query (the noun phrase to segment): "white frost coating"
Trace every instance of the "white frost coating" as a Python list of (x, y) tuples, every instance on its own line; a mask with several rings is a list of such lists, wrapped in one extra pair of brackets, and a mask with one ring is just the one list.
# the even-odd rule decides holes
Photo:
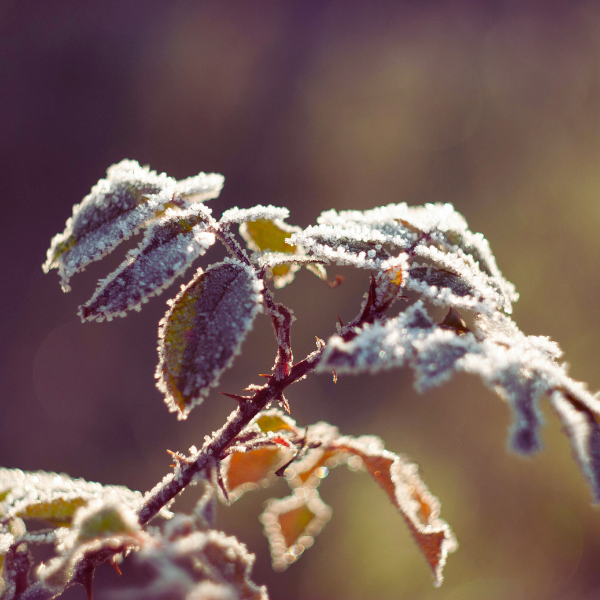
[(73, 215), (67, 220), (64, 232), (54, 237), (47, 255), (47, 260), (43, 267), (45, 272), (52, 268), (58, 268), (64, 290), (69, 291), (68, 280), (73, 274), (82, 270), (91, 262), (100, 259), (111, 251), (121, 242), (137, 232), (138, 228), (142, 226), (172, 198), (176, 183), (174, 179), (141, 166), (135, 161), (125, 160), (107, 169), (107, 178), (99, 181), (81, 203), (73, 206)]
[(190, 202), (200, 202), (216, 198), (220, 195), (224, 182), (224, 176), (216, 173), (199, 173), (198, 175), (177, 181), (175, 188), (176, 192)]
[(69, 291), (69, 280), (72, 275), (85, 269), (88, 264), (104, 257), (123, 241), (138, 233), (139, 229), (147, 226), (156, 214), (162, 210), (167, 203), (177, 200), (182, 202), (213, 198), (218, 195), (223, 183), (222, 176), (215, 174), (203, 174), (178, 182), (164, 174), (158, 174), (147, 167), (141, 167), (136, 161), (124, 160), (107, 170), (107, 178), (99, 181), (81, 203), (73, 206), (73, 215), (67, 220), (65, 230), (53, 238), (43, 268), (45, 272), (53, 268), (58, 269), (64, 291)]
[(399, 316), (389, 320), (383, 324), (377, 322), (372, 325), (365, 325), (352, 340), (347, 342), (338, 336), (333, 336), (329, 339), (321, 360), (316, 368), (317, 372), (330, 372), (332, 368), (339, 374), (355, 374), (368, 372), (372, 374), (382, 370), (403, 366), (413, 355), (413, 342), (425, 338), (433, 327), (433, 323), (427, 315), (422, 302), (418, 301)]
[[(404, 251), (410, 255), (411, 262), (418, 257), (424, 258), (441, 267), (441, 271), (413, 263), (412, 275), (405, 283), (407, 287), (426, 296), (439, 305), (449, 305), (490, 313), (498, 308), (510, 313), (512, 304), (518, 297), (511, 283), (504, 279), (496, 264), (488, 243), (482, 235), (470, 232), (463, 217), (448, 204), (441, 204), (410, 207), (405, 204), (397, 204), (366, 211), (327, 211), (318, 218), (319, 226), (312, 226), (292, 236), (290, 241), (301, 246), (313, 256), (325, 262), (376, 270), (380, 270), (385, 259)], [(444, 269), (451, 272), (444, 276)]]
[[(357, 336), (347, 341), (338, 335), (330, 338), (316, 371), (329, 373), (332, 368), (339, 374), (375, 373), (381, 370), (410, 364), (416, 373), (415, 386), (420, 392), (447, 381), (457, 370), (479, 375), (486, 385), (507, 401), (514, 414), (514, 422), (510, 434), (512, 450), (528, 455), (540, 448), (538, 430), (543, 421), (538, 405), (540, 397), (561, 389), (573, 397), (592, 415), (600, 416), (600, 401), (589, 393), (583, 385), (569, 378), (564, 367), (555, 361), (561, 354), (557, 345), (546, 338), (525, 335), (504, 315), (497, 313), (491, 318), (479, 315), (475, 333), (462, 333), (443, 325), (435, 325), (428, 317), (420, 300), (398, 317), (357, 330)], [(598, 469), (598, 481), (600, 481), (600, 458), (594, 463)], [(563, 405), (557, 401), (559, 408)]]
[(550, 395), (551, 404), (558, 415), (570, 440), (574, 456), (587, 479), (594, 495), (595, 502), (600, 504), (600, 428), (595, 414), (586, 406), (569, 397), (561, 391), (557, 390)]
[(278, 220), (284, 221), (289, 215), (289, 210), (286, 208), (276, 207), (272, 205), (264, 206), (258, 205), (248, 209), (241, 209), (237, 207), (232, 208), (224, 212), (220, 220), (220, 224), (244, 223), (248, 221), (267, 220), (273, 221)]
[(262, 297), (263, 283), (256, 276), (252, 268), (236, 259), (228, 258), (223, 261), (211, 266), (205, 271), (199, 270), (190, 283), (169, 303), (170, 307), (159, 325), (159, 363), (156, 370), (157, 388), (165, 394), (165, 402), (171, 412), (178, 412), (178, 419), (185, 419), (193, 407), (200, 404), (211, 388), (217, 385), (222, 372), (229, 367), (241, 350), (241, 344), (252, 327), (256, 314), (262, 311)]
[(397, 221), (406, 221), (414, 228), (426, 233), (437, 230), (442, 231), (462, 231), (467, 229), (466, 222), (460, 213), (456, 212), (451, 204), (427, 204), (423, 206), (409, 206), (405, 203), (399, 203), (364, 211), (351, 210), (338, 212), (331, 210), (324, 212), (318, 217), (317, 222), (324, 225), (343, 226), (347, 224), (355, 224), (378, 229), (384, 225)]
[(215, 237), (213, 233), (206, 231), (211, 211), (199, 203), (184, 211), (168, 209), (163, 217), (156, 220), (151, 224), (138, 248), (129, 252), (127, 259), (116, 270), (100, 283), (93, 297), (81, 307), (79, 313), (82, 320), (102, 320), (107, 317), (126, 316), (128, 310), (141, 310), (143, 304), (170, 286), (177, 276), (182, 275), (195, 259), (204, 254), (210, 246), (215, 243)]
[[(140, 598), (154, 599), (175, 598), (183, 600), (258, 600), (268, 600), (266, 588), (253, 583), (249, 577), (256, 557), (247, 551), (246, 546), (235, 538), (214, 530), (207, 531), (192, 531), (185, 535), (169, 540), (164, 537), (154, 539), (151, 543), (145, 545), (136, 555), (137, 560), (152, 567), (156, 574), (155, 579), (142, 590), (136, 589), (127, 590), (119, 594), (119, 598), (134, 600)], [(187, 568), (190, 564), (193, 569), (192, 575)]]
[(426, 264), (413, 263), (413, 270), (407, 281), (407, 287), (428, 297), (436, 304), (467, 308), (490, 314), (497, 310), (503, 310), (509, 314), (512, 312), (511, 302), (517, 299), (513, 286), (500, 277), (486, 275), (471, 256), (458, 247), (454, 253), (443, 252), (436, 247), (418, 246), (414, 249), (415, 255), (427, 259), (443, 270), (438, 270), (434, 267), (428, 268)]
[[(4, 533), (0, 532), (0, 557), (8, 552), (8, 551), (15, 540), (14, 536), (10, 533)], [(1, 574), (1, 569), (0, 572)]]

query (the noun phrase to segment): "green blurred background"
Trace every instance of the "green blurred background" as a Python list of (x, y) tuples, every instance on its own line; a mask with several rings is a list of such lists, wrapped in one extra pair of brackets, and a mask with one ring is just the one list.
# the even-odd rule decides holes
[[(241, 1), (172, 2), (123, 0), (21, 3), (5, 0), (0, 5), (0, 167), (2, 190), (0, 300), (0, 465), (31, 470), (43, 469), (146, 491), (170, 469), (166, 449), (185, 451), (222, 423), (234, 403), (215, 393), (183, 423), (168, 413), (153, 382), (157, 323), (176, 287), (125, 320), (79, 325), (75, 309), (93, 293), (95, 282), (123, 259), (119, 252), (73, 280), (74, 292), (64, 296), (54, 273), (44, 277), (40, 267), (51, 238), (108, 166), (127, 156), (181, 179), (202, 170), (224, 173), (227, 181), (221, 198), (210, 203), (214, 211), (260, 203), (290, 206), (290, 223), (307, 226), (325, 209), (365, 209), (393, 202), (451, 202), (490, 242), (500, 267), (521, 294), (513, 316), (527, 334), (549, 335), (561, 344), (574, 377), (600, 389), (600, 235), (600, 3), (592, 2), (447, 1), (443, 2)], [(555, 417), (545, 408), (544, 451), (530, 460), (506, 453), (509, 409), (477, 380), (464, 376), (421, 397), (412, 390), (410, 372), (394, 371), (379, 377), (311, 378), (288, 390), (293, 415), (301, 425), (329, 419), (346, 434), (379, 434), (391, 451), (407, 453), (416, 463), (460, 541), (459, 551), (449, 557), (443, 587), (434, 590), (426, 564), (385, 495), (365, 474), (336, 469), (321, 486), (322, 498), (333, 507), (333, 518), (309, 551), (283, 575), (270, 571), (268, 547), (257, 518), (267, 497), (286, 494), (285, 485), (247, 496), (219, 514), (219, 527), (240, 537), (258, 557), (253, 576), (278, 600), (593, 600), (600, 597), (600, 516)], [(314, 334), (327, 339), (338, 316), (353, 317), (368, 283), (368, 273), (329, 269), (347, 276), (344, 285), (332, 291), (305, 271), (276, 297), (295, 309), (294, 348), (297, 358), (314, 349)], [(236, 393), (272, 366), (275, 347), (267, 320), (262, 317), (219, 389)], [(97, 574), (97, 598), (111, 598), (111, 590), (147, 575), (128, 561), (122, 582), (107, 566)], [(194, 490), (181, 497), (181, 509), (194, 504)], [(64, 598), (81, 598), (82, 590), (70, 590)]]

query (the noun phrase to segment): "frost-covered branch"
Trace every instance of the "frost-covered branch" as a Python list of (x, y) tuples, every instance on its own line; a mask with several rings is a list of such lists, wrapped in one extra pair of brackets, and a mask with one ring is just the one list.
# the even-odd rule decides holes
[[(351, 470), (364, 469), (373, 477), (403, 517), (439, 585), (447, 555), (458, 547), (449, 525), (439, 517), (440, 503), (428, 490), (411, 460), (385, 449), (377, 436), (344, 437), (334, 426), (320, 422), (305, 428), (271, 405), (277, 403), (290, 413), (285, 388), (314, 372), (345, 376), (407, 366), (413, 368), (418, 392), (446, 382), (456, 371), (476, 374), (508, 403), (515, 416), (510, 435), (511, 449), (527, 455), (541, 448), (539, 403), (546, 396), (559, 417), (595, 499), (600, 502), (600, 400), (568, 375), (557, 344), (544, 337), (524, 335), (509, 317), (519, 294), (499, 270), (486, 238), (469, 230), (465, 219), (448, 204), (407, 205), (403, 203), (362, 211), (325, 212), (306, 230), (286, 223), (290, 211), (272, 205), (229, 209), (217, 220), (203, 201), (219, 196), (224, 177), (205, 173), (179, 181), (128, 160), (115, 165), (74, 210), (63, 232), (52, 240), (44, 270), (57, 269), (65, 292), (73, 275), (115, 249), (123, 241), (145, 228), (144, 238), (113, 273), (100, 282), (92, 298), (79, 309), (82, 320), (108, 320), (138, 309), (166, 288), (219, 240), (229, 256), (212, 265), (200, 267), (172, 300), (159, 328), (157, 384), (170, 411), (182, 420), (217, 386), (222, 372), (231, 366), (259, 313), (269, 315), (278, 347), (273, 369), (262, 385), (251, 384), (244, 395), (225, 393), (239, 403), (224, 425), (186, 456), (173, 452), (174, 470), (144, 496), (122, 488), (93, 484), (52, 474), (0, 470), (0, 594), (3, 599), (47, 600), (77, 582), (90, 593), (95, 567), (134, 551), (157, 575), (141, 593), (144, 598), (170, 597), (192, 600), (207, 596), (264, 600), (267, 592), (249, 580), (253, 558), (238, 541), (214, 530), (213, 506), (217, 493), (226, 504), (285, 475), (292, 492), (287, 498), (270, 500), (261, 518), (269, 539), (274, 569), (283, 570), (300, 557), (332, 515), (316, 489), (331, 469), (343, 463)], [(357, 315), (326, 342), (317, 339), (317, 349), (294, 365), (291, 340), (292, 310), (276, 301), (268, 282), (276, 289), (292, 283), (299, 269), (305, 268), (333, 287), (342, 280), (328, 281), (326, 266), (349, 266), (370, 271), (370, 283)], [(167, 508), (190, 483), (203, 480), (206, 491), (192, 515), (172, 515)], [(55, 550), (51, 561), (34, 569), (30, 544), (46, 544)], [(38, 519), (51, 526), (48, 530), (28, 530), (29, 522)], [(161, 529), (147, 524), (156, 516), (171, 518)], [(430, 315), (435, 306), (448, 310), (440, 322)], [(123, 599), (141, 597), (137, 591), (124, 590)], [(237, 226), (246, 250), (231, 229)], [(400, 306), (399, 314), (388, 316), (393, 306)]]

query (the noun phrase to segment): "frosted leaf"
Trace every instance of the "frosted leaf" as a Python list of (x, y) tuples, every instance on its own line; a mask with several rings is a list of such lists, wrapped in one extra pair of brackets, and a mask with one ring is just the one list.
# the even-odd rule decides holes
[(264, 527), (264, 533), (268, 538), (271, 551), (272, 565), (274, 570), (283, 571), (299, 558), (306, 549), (313, 545), (314, 539), (331, 517), (331, 508), (321, 500), (317, 491), (301, 488), (295, 489), (292, 495), (282, 499), (270, 499), (260, 517)]
[(151, 297), (159, 294), (174, 281), (177, 276), (182, 275), (195, 259), (204, 253), (215, 241), (215, 235), (207, 230), (207, 224), (211, 212), (200, 203), (184, 211), (167, 210), (164, 216), (154, 221), (150, 226), (138, 248), (130, 252), (128, 257), (113, 273), (103, 280), (92, 298), (79, 309), (82, 320), (97, 320), (110, 319), (115, 316), (126, 316), (126, 311), (133, 309), (141, 310), (142, 305)]
[[(583, 402), (576, 398), (557, 389), (550, 395), (551, 403), (562, 423), (563, 429), (569, 438), (575, 458), (587, 479), (592, 490), (595, 502), (600, 503), (600, 427), (598, 419), (599, 412), (597, 408), (593, 410)], [(596, 398), (594, 403), (599, 403)]]
[(214, 173), (199, 173), (198, 175), (177, 181), (175, 188), (176, 193), (190, 202), (200, 202), (216, 198), (218, 197), (222, 189), (224, 182), (224, 176)]
[(163, 174), (158, 174), (147, 167), (142, 167), (135, 161), (125, 160), (107, 169), (107, 178), (99, 181), (81, 203), (73, 207), (73, 215), (67, 221), (64, 232), (54, 237), (47, 255), (47, 260), (43, 267), (45, 273), (54, 268), (58, 268), (63, 290), (68, 291), (68, 281), (73, 274), (82, 270), (91, 262), (101, 258), (110, 252), (120, 243), (134, 234), (172, 199), (176, 184), (175, 180)]
[[(260, 221), (264, 220), (271, 221), (284, 221), (289, 215), (289, 210), (286, 208), (277, 207), (270, 205), (266, 206), (258, 205), (248, 209), (241, 209), (237, 207), (232, 208), (224, 212), (219, 222), (221, 224), (244, 223), (250, 221)], [(251, 243), (257, 243), (251, 237)], [(256, 250), (265, 249), (263, 248), (252, 248)], [(299, 228), (293, 228), (296, 232)], [(292, 227), (287, 224), (286, 227)]]
[[(227, 211), (240, 220), (243, 215), (243, 221), (240, 226), (240, 233), (250, 249), (256, 252), (255, 260), (265, 253), (273, 252), (287, 254), (291, 256), (301, 256), (305, 254), (304, 250), (299, 246), (293, 245), (287, 241), (291, 234), (301, 229), (287, 224), (282, 219), (287, 217), (287, 209), (278, 209), (274, 207), (266, 207), (258, 206), (255, 214), (254, 209)], [(270, 271), (276, 288), (282, 288), (293, 280), (295, 273), (301, 268), (296, 264), (291, 263), (275, 264)], [(278, 213), (282, 217), (275, 217)]]
[(261, 307), (262, 282), (257, 279), (252, 269), (233, 259), (227, 259), (204, 271), (199, 269), (195, 277), (170, 303), (170, 308), (159, 324), (159, 362), (156, 372), (157, 386), (165, 395), (165, 401), (171, 412), (178, 412), (178, 419), (185, 419), (193, 407), (200, 403), (211, 387), (217, 385), (221, 373), (230, 366), (254, 320)]
[(132, 510), (137, 510), (142, 503), (142, 494), (121, 486), (106, 486), (81, 479), (72, 479), (65, 475), (45, 472), (25, 472), (15, 469), (0, 469), (0, 515), (2, 519), (17, 517), (25, 519), (42, 519), (55, 526), (70, 524), (76, 511), (93, 500), (101, 499), (107, 496), (116, 496)]
[(250, 578), (255, 556), (247, 551), (246, 546), (235, 538), (214, 530), (207, 531), (192, 531), (187, 535), (171, 541), (158, 537), (136, 554), (136, 560), (154, 569), (156, 578), (142, 590), (131, 589), (120, 593), (114, 598), (133, 600), (141, 598), (157, 600), (248, 600), (268, 600), (268, 595), (265, 587), (256, 585)]
[(496, 310), (505, 310), (508, 314), (512, 312), (511, 302), (517, 298), (511, 285), (502, 278), (489, 276), (483, 272), (471, 256), (465, 253), (459, 248), (453, 253), (444, 252), (435, 247), (417, 246), (414, 250), (415, 255), (429, 260), (433, 265), (420, 265), (415, 262), (409, 271), (410, 275), (407, 282), (407, 288), (416, 291), (429, 298), (436, 304), (447, 305), (474, 310), (488, 314)]
[(422, 339), (433, 330), (434, 325), (423, 307), (423, 303), (419, 301), (397, 317), (389, 320), (383, 324), (378, 322), (368, 325), (357, 331), (358, 335), (349, 341), (345, 341), (341, 336), (334, 336), (329, 339), (320, 361), (316, 368), (317, 372), (330, 372), (332, 368), (339, 374), (375, 373), (380, 370), (403, 366), (413, 355), (413, 344), (415, 340)]
[[(329, 373), (332, 368), (339, 374), (376, 373), (381, 370), (409, 365), (416, 371), (415, 386), (420, 392), (447, 381), (457, 371), (479, 375), (486, 385), (505, 399), (514, 413), (514, 421), (510, 431), (510, 445), (515, 452), (530, 454), (540, 448), (539, 429), (543, 421), (538, 405), (542, 396), (561, 390), (578, 406), (584, 407), (595, 419), (600, 418), (600, 401), (592, 396), (582, 385), (568, 377), (564, 366), (558, 363), (561, 353), (557, 345), (547, 338), (538, 336), (525, 336), (507, 316), (497, 311), (487, 316), (480, 313), (475, 322), (475, 333), (451, 327), (444, 322), (438, 325), (433, 324), (420, 300), (398, 316), (383, 323), (377, 322), (355, 330), (352, 337), (333, 336), (328, 342), (316, 370)], [(563, 408), (564, 403), (556, 399), (555, 404), (564, 421), (577, 413)], [(595, 459), (588, 455), (587, 462), (581, 457), (579, 461), (582, 465), (592, 464)], [(581, 443), (572, 441), (578, 452), (583, 452)], [(572, 418), (566, 431), (576, 431)], [(584, 418), (580, 416), (577, 420), (582, 423)]]
[(365, 232), (362, 228), (341, 227), (337, 228), (325, 225), (310, 226), (304, 230), (291, 236), (290, 242), (301, 247), (317, 259), (325, 263), (331, 262), (340, 266), (354, 266), (360, 268), (378, 270), (383, 262), (391, 256), (381, 245), (386, 242), (385, 236), (379, 232), (369, 230)]
[(472, 334), (458, 335), (454, 332), (442, 329), (434, 329), (431, 333), (422, 339), (415, 340), (413, 344), (414, 355), (413, 364), (415, 371), (415, 386), (418, 391), (422, 392), (448, 381), (460, 366), (459, 361), (469, 352), (473, 350), (477, 343)]

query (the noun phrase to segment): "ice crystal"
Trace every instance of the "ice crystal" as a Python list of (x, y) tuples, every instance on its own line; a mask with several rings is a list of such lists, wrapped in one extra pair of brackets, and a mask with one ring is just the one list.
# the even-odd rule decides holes
[(101, 282), (93, 297), (79, 309), (82, 320), (97, 320), (110, 319), (115, 316), (126, 316), (126, 312), (131, 309), (141, 310), (142, 305), (151, 297), (159, 294), (174, 281), (177, 276), (182, 275), (195, 259), (204, 253), (215, 241), (215, 235), (207, 230), (207, 222), (211, 212), (200, 204), (183, 211), (168, 209), (164, 216), (154, 221), (150, 226), (138, 248), (130, 252), (128, 257), (118, 269)]
[(241, 344), (261, 306), (262, 283), (256, 277), (252, 269), (233, 259), (227, 259), (204, 271), (200, 269), (192, 280), (170, 304), (170, 308), (160, 323), (159, 336), (159, 363), (156, 373), (158, 388), (167, 395), (165, 401), (171, 411), (178, 411), (178, 418), (186, 418), (190, 410), (202, 400), (212, 386), (217, 384), (221, 373), (231, 364), (235, 355), (239, 353)]

